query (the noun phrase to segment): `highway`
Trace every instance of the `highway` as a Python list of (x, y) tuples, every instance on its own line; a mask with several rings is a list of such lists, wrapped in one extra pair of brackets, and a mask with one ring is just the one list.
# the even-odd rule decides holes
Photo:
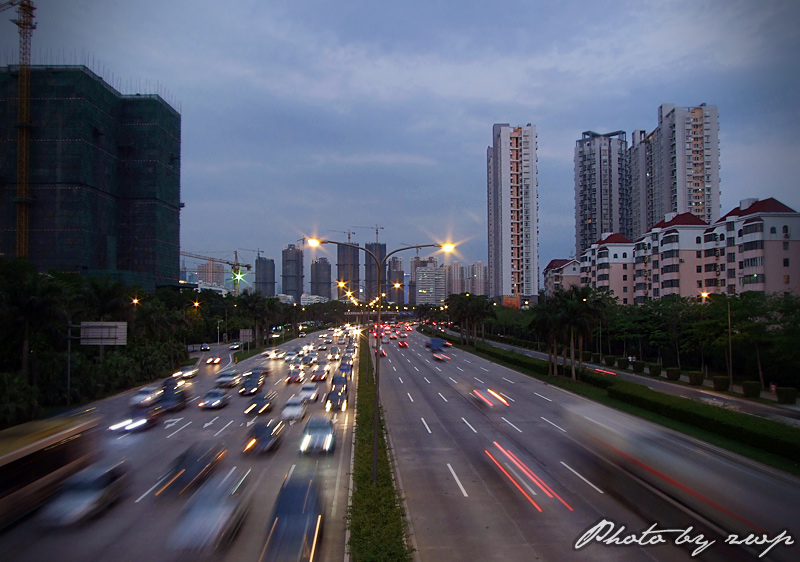
[[(348, 411), (335, 415), (336, 449), (332, 455), (300, 456), (298, 447), (304, 421), (292, 424), (284, 434), (282, 446), (259, 457), (242, 456), (247, 428), (256, 418), (243, 413), (250, 398), (240, 397), (234, 388), (229, 406), (218, 410), (201, 410), (196, 403), (212, 386), (217, 373), (229, 367), (244, 371), (249, 366), (265, 362), (272, 369), (262, 391), (275, 389), (280, 396), (273, 412), (262, 417), (278, 417), (287, 398), (299, 390), (299, 385), (286, 385), (283, 380), (289, 366), (282, 360), (270, 360), (258, 355), (236, 365), (232, 364), (227, 346), (212, 346), (212, 353), (222, 356), (220, 365), (207, 365), (201, 360), (199, 373), (192, 380), (192, 399), (184, 410), (167, 414), (159, 425), (142, 432), (122, 434), (104, 431), (101, 437), (104, 461), (127, 460), (133, 470), (128, 496), (101, 516), (80, 527), (50, 531), (42, 528), (34, 514), (0, 534), (0, 560), (11, 562), (41, 562), (55, 560), (66, 562), (124, 562), (172, 560), (174, 556), (165, 546), (187, 498), (155, 498), (154, 491), (173, 460), (192, 443), (201, 439), (223, 440), (229, 449), (218, 470), (227, 471), (236, 466), (250, 468), (257, 483), (249, 514), (230, 548), (215, 560), (259, 560), (268, 533), (267, 522), (285, 476), (291, 472), (309, 470), (322, 478), (326, 508), (321, 554), (316, 560), (343, 561), (345, 556), (345, 522), (351, 466), (353, 411)], [(128, 410), (132, 390), (96, 404), (104, 428), (119, 420)], [(310, 337), (285, 344), (284, 348), (294, 348), (306, 342), (320, 344), (319, 339)], [(309, 404), (308, 413), (324, 413), (324, 401)], [(318, 384), (327, 390), (328, 382)]]
[[(395, 339), (383, 345), (389, 354), (381, 360), (381, 395), (398, 475), (411, 526), (416, 559), (423, 562), (473, 560), (527, 561), (532, 560), (754, 560), (772, 544), (762, 560), (800, 560), (796, 542), (800, 537), (800, 485), (797, 479), (732, 454), (602, 406), (458, 350), (444, 350), (449, 360), (435, 361), (422, 336), (415, 333), (408, 336), (409, 348), (399, 348)], [(739, 541), (754, 532), (763, 544), (746, 546), (724, 543)], [(628, 535), (629, 546), (602, 544), (598, 538), (610, 539), (615, 532), (619, 542)], [(609, 534), (586, 534), (597, 525)], [(469, 395), (476, 388), (482, 397)]]

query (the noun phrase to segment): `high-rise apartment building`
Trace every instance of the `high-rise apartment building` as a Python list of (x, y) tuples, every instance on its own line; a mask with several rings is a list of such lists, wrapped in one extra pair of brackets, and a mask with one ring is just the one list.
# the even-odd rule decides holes
[(488, 295), (488, 289), (487, 285), (488, 277), (488, 268), (482, 261), (478, 261), (468, 267), (468, 276), (465, 282), (465, 291), (471, 294), (478, 295)]
[(347, 293), (351, 293), (354, 297), (358, 298), (359, 294), (360, 276), (360, 252), (358, 248), (351, 246), (337, 245), (337, 281), (343, 284), (337, 287), (338, 295), (338, 300), (347, 300), (350, 298)]
[(507, 124), (495, 124), (493, 128), (493, 143), (487, 150), (488, 256), (489, 296), (493, 298), (504, 296), (535, 296), (539, 291), (538, 235), (537, 137), (535, 125), (512, 127)]
[(434, 256), (426, 258), (420, 258), (418, 255), (410, 259), (410, 272), (408, 296), (408, 304), (410, 305), (423, 304), (417, 301), (417, 270), (424, 267), (438, 267), (438, 259)]
[(446, 278), (447, 270), (445, 266), (439, 267), (433, 264), (421, 267), (417, 267), (415, 272), (416, 276), (416, 305), (426, 304), (439, 306), (443, 304), (447, 296), (446, 291)]
[(314, 260), (311, 265), (310, 294), (322, 297), (328, 300), (331, 300), (331, 265), (327, 258), (321, 257)]
[(16, 256), (17, 209), (27, 209), (27, 258), (40, 271), (57, 270), (109, 276), (125, 284), (138, 284), (147, 289), (178, 283), (180, 264), (180, 185), (181, 115), (158, 95), (123, 95), (84, 66), (33, 66), (30, 70), (30, 104), (29, 191), (24, 200), (18, 198), (16, 185), (19, 69), (15, 67), (0, 68), (0, 254)]
[(289, 244), (282, 252), (282, 293), (292, 297), (295, 303), (300, 303), (304, 285), (304, 273), (303, 250), (294, 244)]
[(266, 297), (274, 297), (276, 293), (275, 263), (273, 259), (266, 258), (258, 256), (255, 262), (255, 275), (254, 290)]
[(576, 143), (574, 155), (575, 216), (576, 254), (580, 255), (583, 251), (598, 241), (603, 233), (613, 232), (631, 236), (631, 226), (630, 173), (628, 159), (628, 148), (625, 131), (620, 131), (604, 134), (586, 131)]
[(395, 256), (389, 259), (388, 265), (387, 301), (397, 304), (405, 304), (405, 286), (403, 264), (403, 257)]
[(225, 287), (225, 265), (219, 262), (213, 261), (207, 261), (198, 265), (197, 270), (197, 277), (200, 282), (221, 287)]
[[(385, 262), (381, 267), (381, 287), (378, 287), (378, 269), (374, 259), (370, 256), (366, 256), (365, 261), (365, 268), (364, 284), (366, 292), (366, 299), (369, 301), (376, 297), (381, 293), (386, 293), (387, 279)], [(366, 243), (365, 247), (367, 251), (372, 253), (378, 260), (378, 262), (383, 262), (387, 252), (385, 243)]]
[(467, 268), (463, 266), (458, 262), (452, 262), (451, 264), (444, 266), (447, 272), (446, 277), (446, 295), (466, 293)]

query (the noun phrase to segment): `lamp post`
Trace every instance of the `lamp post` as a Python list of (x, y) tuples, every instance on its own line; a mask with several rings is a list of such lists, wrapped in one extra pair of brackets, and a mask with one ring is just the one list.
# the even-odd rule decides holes
[[(726, 295), (728, 334), (728, 361), (727, 361), (729, 384), (729, 388), (731, 391), (733, 387), (732, 364), (732, 327), (731, 320), (730, 297)], [(703, 305), (710, 294), (710, 293), (704, 291), (701, 294)]]
[[(381, 260), (369, 249), (353, 244), (326, 240), (308, 239), (308, 245), (315, 248), (321, 244), (334, 244), (338, 246), (348, 246), (362, 250), (373, 259), (376, 265), (377, 273), (376, 277), (379, 295), (379, 299), (375, 322), (380, 330), (381, 318), (381, 305), (380, 289), (382, 281), (381, 275), (382, 269), (389, 257), (401, 251), (412, 249), (427, 248), (439, 248), (447, 252), (454, 250), (454, 244), (428, 244), (405, 246), (388, 253)], [(378, 463), (380, 404), (380, 355), (381, 347), (376, 341), (375, 352), (375, 365), (374, 374), (375, 390), (373, 423), (372, 482), (377, 483)]]

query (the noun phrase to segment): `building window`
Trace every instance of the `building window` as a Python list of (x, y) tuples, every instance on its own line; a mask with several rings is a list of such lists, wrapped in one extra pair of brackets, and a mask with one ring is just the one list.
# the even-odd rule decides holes
[(627, 298), (623, 298), (623, 304), (628, 304), (628, 300)]
[(702, 258), (702, 251), (697, 251), (696, 254), (696, 258)]
[(783, 261), (783, 266), (785, 267), (789, 267), (789, 258), (784, 258)]
[(629, 287), (625, 286), (623, 288), (623, 293), (627, 293), (628, 292), (628, 288)]
[(697, 283), (697, 288), (703, 289), (703, 285), (702, 280), (698, 280)]
[(701, 244), (702, 241), (700, 236), (696, 237), (696, 244)]
[(627, 281), (627, 277), (628, 277), (627, 275), (623, 275), (623, 281)]
[(790, 284), (790, 276), (788, 275), (784, 275), (784, 283), (786, 284)]
[(623, 258), (627, 258), (627, 252), (623, 252), (622, 256)]
[(784, 241), (783, 244), (783, 250), (789, 250), (789, 242)]
[(628, 264), (626, 263), (621, 264), (623, 265), (623, 270), (627, 270), (627, 266)]
[(702, 266), (698, 265), (697, 267), (696, 265), (696, 273), (702, 273)]
[(775, 226), (771, 226), (773, 227), (770, 227), (770, 234), (776, 234), (777, 232), (777, 228)]

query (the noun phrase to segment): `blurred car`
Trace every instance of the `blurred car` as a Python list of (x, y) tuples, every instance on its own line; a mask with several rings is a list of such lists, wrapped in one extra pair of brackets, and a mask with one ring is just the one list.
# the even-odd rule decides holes
[(265, 378), (264, 375), (259, 372), (252, 372), (243, 377), (241, 385), (238, 390), (238, 393), (242, 396), (251, 396), (259, 392), (263, 384)]
[(234, 371), (224, 371), (218, 374), (215, 380), (215, 386), (218, 388), (232, 388), (237, 386), (241, 381), (241, 375), (238, 371), (232, 370)]
[(223, 442), (206, 440), (194, 443), (174, 459), (169, 469), (159, 482), (162, 486), (155, 492), (155, 496), (180, 495), (200, 486), (216, 469), (227, 452), (227, 448)]
[(292, 371), (286, 376), (285, 381), (286, 384), (297, 383), (302, 383), (304, 379), (304, 374), (302, 370), (296, 370)]
[(147, 429), (157, 424), (166, 411), (162, 405), (155, 404), (147, 408), (133, 408), (125, 418), (109, 426), (109, 431), (122, 432), (139, 431)]
[(132, 407), (138, 407), (145, 408), (157, 403), (163, 393), (163, 388), (160, 386), (153, 386), (148, 386), (137, 390), (129, 400), (129, 405)]
[(210, 344), (206, 343), (202, 343), (200, 347), (200, 350), (203, 351), (210, 351), (211, 347), (210, 348)]
[(244, 411), (245, 414), (253, 414), (258, 415), (268, 413), (273, 410), (276, 401), (278, 397), (277, 391), (270, 391), (263, 395), (254, 397), (250, 402), (248, 406)]
[(340, 349), (339, 347), (335, 346), (330, 349), (330, 350), (328, 354), (328, 359), (331, 360), (338, 360), (341, 358)]
[(316, 369), (310, 373), (310, 378), (308, 379), (312, 382), (323, 382), (327, 380), (329, 369), (327, 364), (324, 369)]
[(285, 363), (286, 362), (290, 362), (294, 361), (297, 357), (298, 356), (296, 352), (292, 351), (285, 353), (283, 358)]
[(230, 394), (225, 390), (218, 387), (207, 392), (198, 404), (198, 407), (205, 409), (219, 409), (227, 406), (230, 400)]
[(342, 356), (341, 361), (341, 365), (353, 365), (354, 361), (354, 356), (350, 354), (346, 354)]
[(450, 357), (444, 354), (439, 352), (440, 353), (433, 353), (432, 355), (435, 360), (443, 362), (450, 360)]
[(504, 397), (494, 390), (487, 388), (480, 389), (472, 389), (469, 394), (472, 399), (482, 406), (495, 407), (493, 406), (502, 404), (509, 408), (510, 405)]
[(221, 362), (221, 358), (218, 356), (211, 356), (206, 359), (206, 364), (218, 364)]
[(248, 431), (245, 441), (245, 445), (242, 453), (258, 455), (273, 450), (279, 446), (286, 426), (284, 421), (271, 419), (266, 422), (260, 422), (253, 425)]
[(318, 346), (317, 347), (317, 351), (323, 351), (327, 350), (327, 346), (328, 345), (322, 344)]
[(311, 402), (316, 402), (319, 397), (319, 392), (316, 384), (303, 384), (298, 394), (301, 400), (306, 403)]
[(306, 337), (306, 333), (302, 332), (301, 332), (298, 337), (300, 338), (304, 338)]
[(312, 561), (318, 550), (322, 535), (324, 507), (321, 486), (315, 476), (296, 473), (286, 480), (277, 497), (273, 511), (268, 521), (266, 542), (262, 548), (260, 562), (299, 561)]
[(403, 348), (408, 348), (409, 346), (408, 342), (403, 340), (399, 340), (401, 341), (398, 341), (398, 347)]
[(185, 367), (178, 371), (172, 374), (172, 378), (180, 378), (185, 379), (190, 378), (194, 378), (198, 372), (198, 368), (194, 366), (189, 367)]
[(241, 349), (241, 343), (239, 342), (233, 342), (229, 347), (230, 350), (237, 350)]
[(352, 365), (348, 364), (341, 364), (338, 370), (338, 375), (343, 376), (347, 378), (352, 378)]
[(213, 475), (204, 483), (187, 503), (167, 543), (169, 549), (180, 553), (187, 558), (193, 559), (196, 555), (208, 556), (227, 547), (234, 539), (248, 514), (254, 490), (253, 477), (249, 469), (237, 468), (228, 472)]
[(388, 339), (397, 339), (398, 337), (396, 333), (390, 333), (388, 337), (390, 338)]
[(177, 383), (182, 383), (184, 384), (164, 385), (164, 391), (158, 404), (166, 411), (174, 411), (183, 410), (186, 406), (190, 397), (189, 384), (182, 380), (178, 380)]
[(286, 354), (285, 350), (277, 348), (273, 348), (265, 351), (261, 355), (269, 359), (273, 360), (283, 358)]
[(310, 351), (305, 355), (303, 356), (302, 361), (305, 366), (308, 366), (313, 364), (317, 362), (318, 357), (316, 353), (312, 351)]
[(332, 381), (331, 394), (339, 389), (343, 389), (346, 393), (348, 389), (348, 378), (341, 374), (337, 374), (333, 376)]
[(290, 363), (289, 368), (290, 372), (302, 370), (304, 369), (306, 365), (305, 364), (301, 358), (297, 358)]
[(382, 357), (387, 355), (386, 350), (385, 350), (382, 345), (379, 349), (378, 354)]
[(347, 390), (342, 388), (338, 388), (334, 391), (329, 392), (326, 400), (325, 409), (327, 412), (334, 411), (345, 411), (347, 407)]
[(399, 334), (400, 339), (401, 338), (406, 338), (408, 337), (408, 333), (405, 331), (401, 332)]
[(305, 425), (301, 439), (300, 448), (300, 453), (332, 453), (335, 448), (335, 431), (332, 421), (326, 416), (312, 416)]
[(307, 412), (307, 406), (298, 396), (292, 395), (287, 401), (282, 411), (281, 416), (281, 420), (293, 421), (302, 420), (305, 416)]
[(123, 497), (128, 487), (130, 478), (128, 466), (124, 461), (110, 466), (92, 465), (69, 477), (62, 485), (54, 498), (43, 507), (39, 514), (40, 522), (46, 526), (59, 527), (82, 523), (101, 513)]

